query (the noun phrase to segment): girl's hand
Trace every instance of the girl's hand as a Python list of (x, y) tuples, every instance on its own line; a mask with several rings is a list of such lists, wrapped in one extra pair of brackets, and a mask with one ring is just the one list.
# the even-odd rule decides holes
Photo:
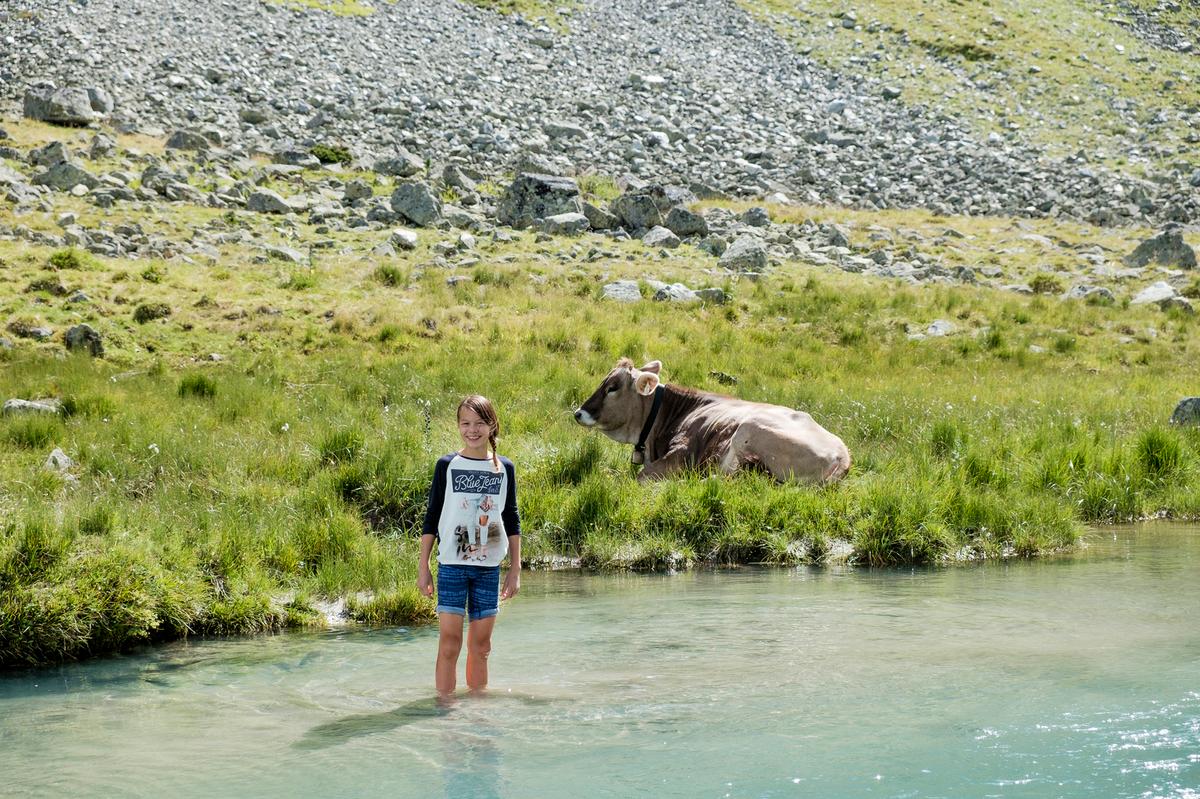
[(520, 589), (520, 574), (519, 570), (509, 568), (500, 595), (502, 600), (509, 599), (517, 595)]
[(417, 586), (420, 593), (427, 597), (432, 597), (434, 593), (434, 586), (430, 570), (427, 568), (420, 569), (417, 582)]

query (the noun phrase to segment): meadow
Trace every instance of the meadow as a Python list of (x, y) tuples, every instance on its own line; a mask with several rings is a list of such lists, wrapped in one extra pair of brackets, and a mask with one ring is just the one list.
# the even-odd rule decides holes
[[(64, 326), (86, 320), (106, 335), (104, 359), (65, 354), (59, 339), (0, 351), (0, 395), (60, 400), (62, 414), (0, 417), (0, 664), (47, 664), (189, 635), (250, 633), (326, 623), (324, 613), (344, 600), (349, 618), (372, 624), (419, 624), (433, 619), (432, 605), (415, 592), (417, 536), (435, 458), (458, 446), (452, 410), (466, 392), (491, 395), (501, 415), (500, 451), (517, 463), (525, 558), (531, 568), (567, 562), (591, 569), (672, 569), (843, 562), (873, 567), (1047, 555), (1077, 546), (1085, 525), (1153, 516), (1200, 518), (1200, 432), (1166, 424), (1176, 401), (1195, 392), (1196, 318), (1123, 303), (1101, 305), (959, 285), (913, 286), (796, 262), (781, 263), (759, 282), (713, 273), (711, 260), (687, 246), (665, 256), (598, 237), (544, 241), (520, 232), (510, 242), (482, 236), (471, 259), (452, 265), (433, 257), (431, 231), (416, 252), (385, 259), (368, 256), (371, 233), (333, 233), (304, 266), (281, 264), (230, 244), (213, 260), (124, 261), (0, 241), (0, 305), (6, 318)], [(571, 413), (621, 356), (663, 360), (666, 381), (801, 408), (848, 442), (854, 465), (845, 482), (825, 487), (773, 484), (758, 474), (728, 478), (703, 474), (645, 486), (635, 481), (628, 449), (574, 424)], [(603, 282), (651, 278), (724, 288), (724, 304), (681, 305), (651, 301), (622, 304), (600, 298)], [(155, 222), (169, 229), (201, 220), (216, 228), (252, 224), (254, 216), (169, 206)], [(93, 300), (81, 307), (28, 285), (50, 277), (87, 292)], [(950, 336), (911, 340), (936, 318), (953, 322)], [(55, 446), (76, 462), (65, 474), (43, 466)], [(164, 303), (171, 315), (139, 323), (135, 308)], [(942, 226), (978, 221), (935, 219)]]

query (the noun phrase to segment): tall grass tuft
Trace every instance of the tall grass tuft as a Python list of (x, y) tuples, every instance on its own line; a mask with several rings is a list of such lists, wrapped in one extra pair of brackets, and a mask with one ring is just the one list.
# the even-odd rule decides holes
[(319, 457), (322, 464), (331, 465), (351, 462), (359, 456), (363, 449), (365, 441), (363, 434), (356, 427), (347, 427), (330, 431), (321, 441), (319, 447)]
[(63, 433), (63, 427), (57, 415), (37, 414), (12, 418), (7, 424), (0, 422), (0, 439), (13, 446), (26, 449), (44, 449), (53, 444)]
[(1136, 445), (1136, 453), (1138, 462), (1144, 472), (1150, 479), (1161, 481), (1169, 479), (1179, 471), (1184, 459), (1183, 450), (1177, 435), (1160, 427), (1152, 427), (1142, 432), (1138, 437)]
[(179, 397), (184, 398), (191, 397), (205, 399), (214, 398), (217, 392), (217, 384), (213, 378), (203, 373), (192, 373), (184, 376), (180, 381), (177, 392)]

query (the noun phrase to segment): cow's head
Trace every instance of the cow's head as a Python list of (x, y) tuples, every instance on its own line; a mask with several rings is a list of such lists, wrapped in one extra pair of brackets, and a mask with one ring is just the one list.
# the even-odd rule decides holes
[(635, 368), (629, 358), (622, 358), (602, 382), (597, 390), (575, 411), (574, 417), (581, 425), (597, 428), (617, 441), (635, 443), (650, 407), (649, 401), (660, 381), (659, 374), (662, 364), (657, 360), (649, 362), (640, 369)]

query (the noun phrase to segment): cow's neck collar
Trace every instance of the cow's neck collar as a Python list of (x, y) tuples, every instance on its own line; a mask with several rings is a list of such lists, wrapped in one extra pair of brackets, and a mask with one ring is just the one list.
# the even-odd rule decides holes
[(665, 391), (664, 386), (660, 383), (655, 389), (650, 412), (642, 428), (631, 457), (632, 464), (644, 464), (646, 443), (651, 429), (655, 422), (660, 409)]

